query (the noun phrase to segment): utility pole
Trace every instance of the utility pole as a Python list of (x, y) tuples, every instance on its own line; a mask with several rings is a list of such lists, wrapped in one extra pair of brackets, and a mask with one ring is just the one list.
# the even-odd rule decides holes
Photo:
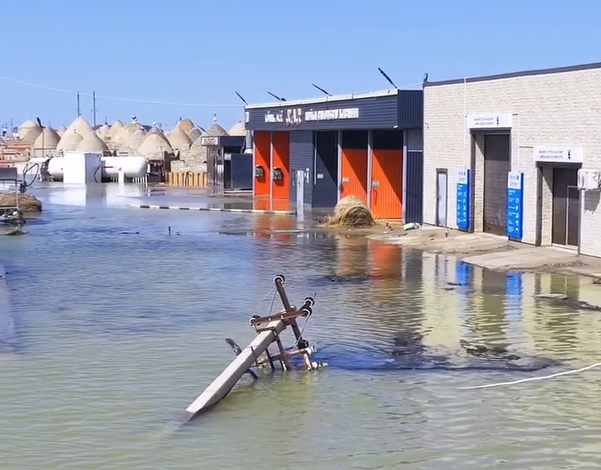
[(80, 105), (80, 95), (78, 91), (77, 94), (77, 115), (78, 117), (81, 116)]
[(93, 126), (95, 130), (96, 128), (97, 123), (96, 116), (97, 118), (96, 99), (96, 95), (94, 90), (93, 92)]

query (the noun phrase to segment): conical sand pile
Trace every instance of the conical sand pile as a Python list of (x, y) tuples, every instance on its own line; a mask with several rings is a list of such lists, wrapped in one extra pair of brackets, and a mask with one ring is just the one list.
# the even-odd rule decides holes
[(143, 142), (138, 148), (136, 153), (149, 159), (163, 159), (165, 152), (172, 154), (174, 150), (164, 137), (156, 133), (149, 132), (146, 136)]
[(78, 145), (83, 139), (81, 135), (74, 131), (70, 133), (66, 131), (57, 146), (56, 150), (63, 151), (72, 151), (76, 150)]
[(227, 136), (228, 132), (224, 129), (219, 124), (215, 123), (214, 124), (210, 126), (207, 130), (207, 134), (210, 136)]
[(99, 138), (104, 141), (110, 129), (109, 125), (103, 124), (96, 130), (96, 133)]
[(60, 126), (62, 127), (57, 130), (57, 134), (60, 136), (58, 137), (62, 137), (66, 131), (67, 130), (65, 126)]
[(86, 119), (79, 115), (67, 128), (63, 136), (73, 132), (77, 132), (82, 137), (91, 132), (94, 132), (92, 128)]
[(50, 151), (56, 150), (59, 143), (61, 139), (57, 132), (53, 128), (48, 127), (43, 129), (43, 130), (35, 141), (33, 145), (33, 150), (34, 156), (44, 156)]
[(86, 152), (102, 152), (108, 149), (107, 145), (99, 138), (95, 132), (88, 132), (78, 144), (76, 148), (77, 151)]
[(185, 150), (189, 149), (192, 143), (190, 139), (184, 131), (178, 127), (174, 127), (169, 134), (168, 139), (171, 146), (174, 150)]
[(184, 118), (184, 119), (179, 120), (175, 127), (179, 127), (183, 132), (187, 134), (193, 129), (196, 127), (192, 120), (188, 118)]
[(245, 136), (246, 134), (246, 130), (244, 125), (245, 124), (240, 121), (238, 121), (227, 133), (231, 136)]
[(192, 128), (187, 134), (191, 142), (194, 142), (202, 133), (200, 129), (196, 127)]

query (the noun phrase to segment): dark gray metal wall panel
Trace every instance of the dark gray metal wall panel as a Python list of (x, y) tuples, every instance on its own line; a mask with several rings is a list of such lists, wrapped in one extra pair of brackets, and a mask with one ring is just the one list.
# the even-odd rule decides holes
[(408, 151), (406, 157), (406, 189), (405, 194), (406, 198), (404, 202), (405, 206), (405, 223), (417, 222), (421, 224), (423, 221), (423, 152), (412, 152)]
[[(257, 130), (285, 131), (300, 130), (350, 130), (387, 129), (400, 128), (398, 121), (399, 115), (399, 105), (398, 94), (391, 95), (324, 102), (291, 106), (282, 106), (259, 108), (246, 108), (246, 129)], [(305, 121), (305, 113), (310, 111), (341, 110), (359, 108), (359, 117), (351, 119), (338, 119), (319, 121)], [(268, 113), (275, 116), (279, 122), (265, 122), (265, 117)]]
[(314, 181), (315, 183), (312, 196), (312, 206), (318, 208), (330, 208), (336, 206), (338, 195), (338, 132), (334, 131), (315, 132), (315, 142), (316, 152)]
[(296, 201), (296, 170), (303, 170), (310, 169), (309, 182), (304, 184), (304, 203), (311, 205), (312, 201), (314, 154), (313, 131), (292, 131), (290, 134), (290, 168), (292, 176), (291, 178), (290, 201)]
[(422, 90), (412, 90), (408, 91), (400, 91), (398, 97), (398, 129), (404, 129), (423, 128), (423, 109), (424, 103)]
[(231, 154), (231, 187), (234, 189), (252, 189), (253, 185), (254, 172), (253, 161), (253, 154)]
[(424, 158), (423, 151), (423, 135), (421, 127), (420, 129), (410, 129), (405, 132), (407, 152), (406, 158), (405, 199), (404, 203), (405, 207), (405, 222), (408, 223), (414, 222), (423, 223), (423, 162)]

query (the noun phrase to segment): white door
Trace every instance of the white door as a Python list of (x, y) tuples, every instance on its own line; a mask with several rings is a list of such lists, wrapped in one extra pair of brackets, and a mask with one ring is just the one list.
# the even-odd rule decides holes
[(437, 171), (437, 203), (436, 226), (447, 227), (447, 219), (448, 197), (448, 175), (446, 171)]

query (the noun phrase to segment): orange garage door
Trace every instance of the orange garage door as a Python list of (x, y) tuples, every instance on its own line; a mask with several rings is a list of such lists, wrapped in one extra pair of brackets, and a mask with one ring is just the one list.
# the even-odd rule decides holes
[(343, 149), (342, 152), (340, 189), (340, 198), (351, 195), (359, 196), (367, 204), (367, 179), (368, 153), (367, 149)]
[(402, 219), (402, 175), (403, 157), (402, 150), (378, 150), (374, 149), (372, 159), (372, 175), (370, 208), (375, 218), (386, 219)]

